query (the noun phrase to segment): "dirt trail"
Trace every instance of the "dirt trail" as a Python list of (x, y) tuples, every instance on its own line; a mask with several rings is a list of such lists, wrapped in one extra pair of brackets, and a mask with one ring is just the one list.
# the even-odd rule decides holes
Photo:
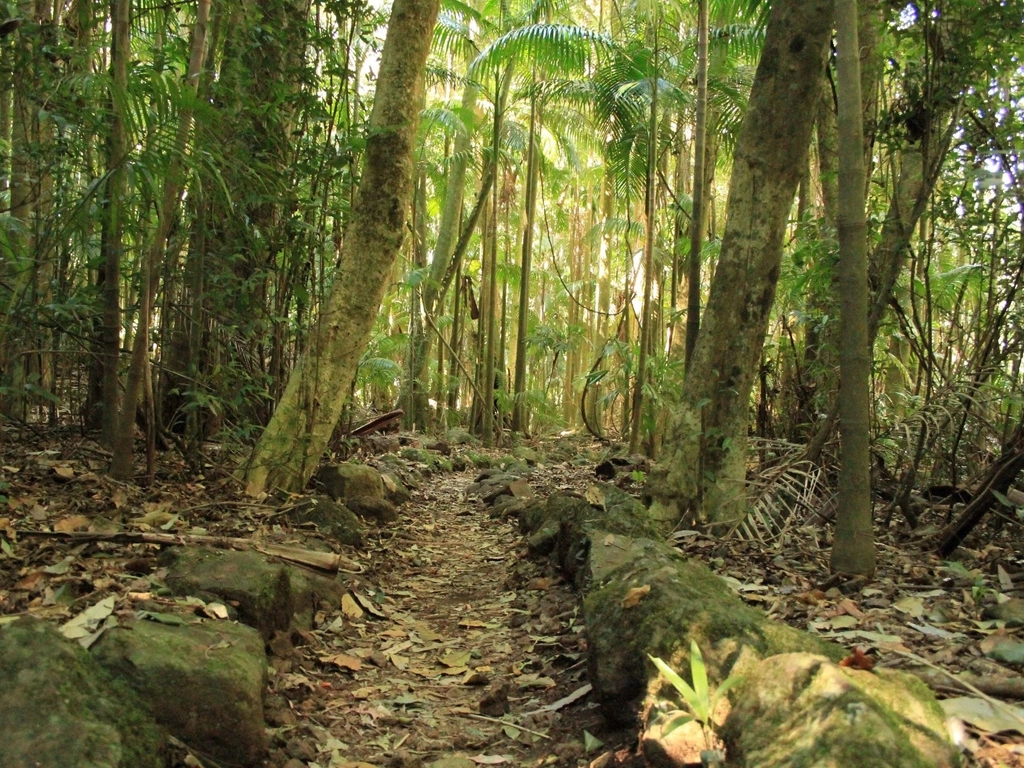
[[(273, 662), (279, 673), (272, 679), (267, 719), (280, 728), (279, 746), (268, 764), (296, 768), (304, 763), (337, 766), (360, 762), (377, 765), (414, 766), (457, 753), (483, 764), (574, 765), (605, 750), (583, 732), (609, 739), (586, 692), (585, 638), (577, 614), (577, 596), (545, 565), (528, 561), (514, 521), (493, 519), (477, 500), (464, 498), (463, 490), (474, 478), (473, 472), (431, 476), (403, 508), (403, 518), (369, 545), (371, 561), (365, 573), (349, 579), (350, 596), (337, 616), (323, 615), (308, 645), (293, 650), (282, 648)], [(579, 698), (569, 703), (557, 703), (575, 692)]]

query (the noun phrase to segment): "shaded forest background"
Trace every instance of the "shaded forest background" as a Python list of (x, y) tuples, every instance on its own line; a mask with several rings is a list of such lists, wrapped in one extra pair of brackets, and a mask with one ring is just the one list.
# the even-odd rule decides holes
[[(11, 425), (97, 430), (110, 447), (127, 441), (129, 472), (136, 429), (146, 433), (150, 474), (156, 450), (176, 450), (198, 471), (213, 443), (244, 455), (267, 423), (321, 316), (352, 219), (389, 8), (354, 2), (284, 1), (155, 3), (150, 0), (7, 0), (0, 10), (0, 416)], [(661, 455), (665, 414), (681, 391), (721, 248), (733, 157), (765, 35), (769, 6), (754, 2), (666, 3), (482, 2), (443, 0), (427, 67), (405, 236), (337, 433), (377, 412), (401, 408), (409, 430), (469, 428), (490, 445), (507, 435), (582, 430), (655, 457)], [(912, 490), (973, 488), (995, 460), (1024, 456), (1021, 363), (1024, 323), (1018, 292), (1024, 268), (1021, 92), (1024, 9), (1019, 1), (867, 2), (859, 3), (871, 355), (870, 427), (873, 479), (902, 518), (916, 524)], [(813, 103), (791, 105), (815, 125), (786, 229), (763, 348), (750, 378), (746, 503), (758, 527), (784, 512), (830, 504), (837, 478), (836, 403), (839, 359), (837, 78), (831, 55)]]

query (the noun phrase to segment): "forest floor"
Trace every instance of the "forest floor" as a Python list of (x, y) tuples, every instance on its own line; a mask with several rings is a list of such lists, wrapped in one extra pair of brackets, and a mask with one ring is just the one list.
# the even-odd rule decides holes
[[(267, 765), (276, 768), (308, 766), (416, 768), (443, 759), (435, 768), (473, 768), (478, 765), (575, 766), (629, 762), (637, 732), (607, 730), (588, 690), (585, 633), (576, 596), (549, 564), (530, 561), (514, 521), (491, 517), (480, 501), (464, 494), (475, 471), (430, 473), (402, 508), (399, 522), (368, 531), (363, 547), (345, 552), (362, 570), (340, 576), (351, 599), (317, 615), (314, 629), (296, 642), (273, 643), (266, 715), (275, 735)], [(962, 700), (968, 766), (1024, 766), (1024, 710), (986, 707), (987, 697), (956, 684), (947, 673), (967, 672), (975, 685), (1013, 705), (1024, 700), (1024, 645), (1006, 622), (987, 618), (995, 604), (1024, 594), (1024, 533), (1015, 521), (992, 519), (957, 552), (957, 562), (942, 562), (929, 553), (925, 542), (895, 524), (879, 537), (879, 571), (870, 583), (836, 585), (828, 579), (829, 527), (820, 522), (793, 525), (779, 542), (721, 541), (683, 530), (673, 536), (682, 552), (706, 562), (745, 599), (777, 619), (865, 652), (871, 665), (916, 669), (940, 695)], [(160, 574), (152, 568), (153, 544), (70, 544), (23, 535), (27, 530), (185, 530), (238, 537), (283, 534), (274, 501), (249, 501), (229, 474), (212, 470), (197, 478), (169, 455), (162, 457), (155, 482), (145, 487), (114, 482), (104, 474), (109, 456), (94, 442), (71, 433), (14, 438), (10, 432), (0, 435), (0, 617), (31, 614), (60, 623), (112, 593), (130, 608), (133, 594), (150, 589)], [(540, 497), (558, 491), (582, 494), (595, 479), (593, 463), (578, 461), (532, 466), (528, 482)], [(580, 455), (600, 455), (600, 447), (580, 440)], [(621, 482), (637, 491), (628, 475)]]

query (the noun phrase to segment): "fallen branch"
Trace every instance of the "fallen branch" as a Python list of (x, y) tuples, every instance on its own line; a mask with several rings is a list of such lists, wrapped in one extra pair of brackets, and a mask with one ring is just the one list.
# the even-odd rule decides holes
[(382, 428), (388, 424), (402, 417), (405, 412), (401, 409), (397, 409), (381, 415), (358, 427), (349, 432), (349, 436), (356, 437), (367, 435), (372, 433)]
[(913, 666), (902, 669), (917, 677), (934, 689), (952, 690), (958, 693), (971, 693), (978, 691), (989, 696), (1017, 700), (1024, 699), (1024, 677), (982, 676), (967, 673), (953, 675), (922, 666)]
[(117, 532), (113, 533), (81, 532), (19, 531), (19, 536), (25, 537), (62, 539), (74, 542), (98, 541), (120, 543), (142, 543), (166, 546), (206, 546), (223, 549), (252, 550), (289, 562), (332, 573), (340, 571), (348, 573), (362, 573), (364, 569), (355, 562), (340, 554), (319, 552), (298, 547), (268, 543), (260, 543), (247, 539), (201, 535), (142, 532)]

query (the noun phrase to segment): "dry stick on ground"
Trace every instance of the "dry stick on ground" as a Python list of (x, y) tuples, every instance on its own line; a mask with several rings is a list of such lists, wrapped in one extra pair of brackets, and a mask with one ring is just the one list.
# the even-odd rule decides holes
[(997, 502), (999, 495), (1004, 497), (1024, 466), (1024, 417), (1022, 417), (1010, 439), (1003, 448), (1000, 456), (991, 466), (979, 485), (979, 489), (974, 498), (965, 508), (956, 522), (944, 535), (938, 547), (938, 553), (943, 557), (947, 557), (955, 551), (984, 516)]
[(940, 673), (931, 668), (923, 667), (909, 667), (902, 670), (912, 674), (920, 679), (933, 689), (945, 689), (959, 693), (979, 691), (989, 696), (1019, 700), (1024, 698), (1024, 677), (982, 676), (965, 673), (954, 675), (944, 671)]
[(269, 543), (260, 543), (247, 539), (200, 535), (139, 532), (126, 532), (106, 533), (82, 532), (19, 531), (19, 536), (28, 537), (63, 539), (76, 542), (101, 541), (123, 543), (139, 543), (186, 546), (209, 546), (223, 549), (252, 550), (296, 564), (331, 573), (342, 571), (348, 573), (362, 573), (364, 569), (352, 560), (340, 554), (319, 552), (296, 547)]
[(1015, 709), (1004, 702), (989, 695), (973, 684), (965, 679), (961, 678), (918, 655), (911, 652), (891, 649), (891, 652), (912, 660), (945, 676), (961, 687), (983, 699), (1002, 713), (1021, 723), (1021, 728), (1024, 729), (1024, 720)]

